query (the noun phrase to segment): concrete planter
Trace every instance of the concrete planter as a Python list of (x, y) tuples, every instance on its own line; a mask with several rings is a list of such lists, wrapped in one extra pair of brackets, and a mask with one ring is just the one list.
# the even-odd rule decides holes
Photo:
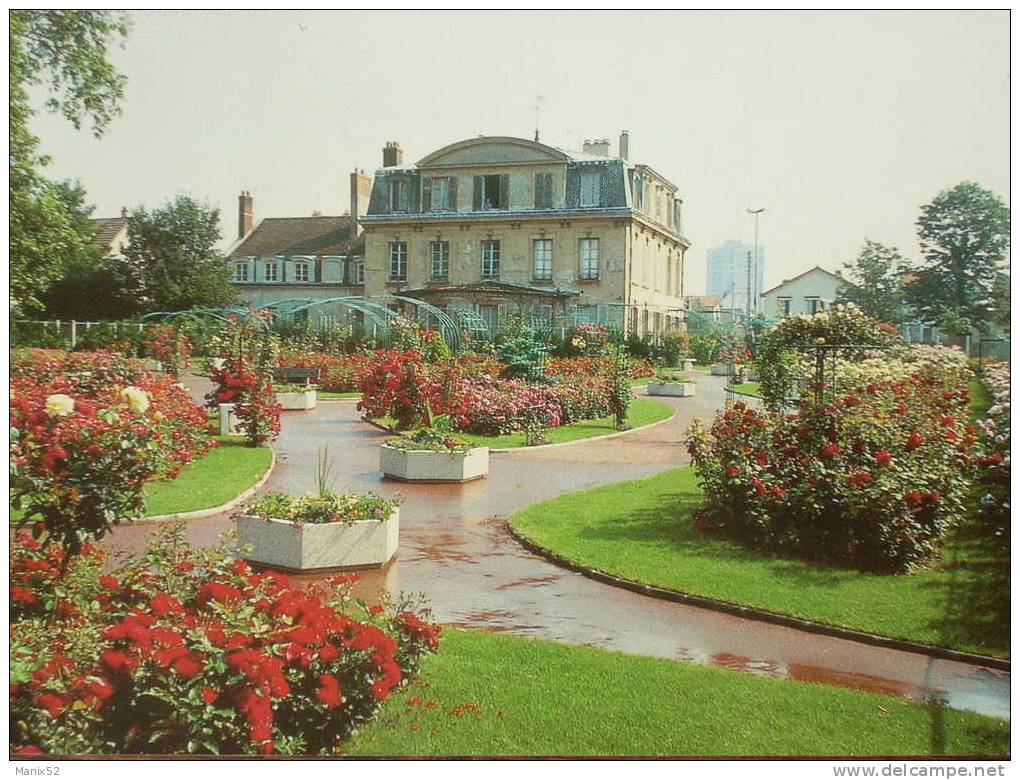
[(465, 482), (484, 477), (489, 472), (489, 447), (474, 447), (464, 452), (440, 452), (424, 450), (413, 450), (407, 451), (384, 444), (380, 446), (380, 469), (386, 477), (404, 481), (439, 482)]
[(652, 381), (647, 387), (647, 395), (652, 396), (691, 397), (695, 395), (696, 384), (692, 382), (662, 382)]
[(223, 436), (234, 435), (241, 435), (237, 425), (238, 422), (235, 410), (235, 404), (231, 403), (221, 403), (218, 407), (218, 427), (219, 435)]
[(283, 410), (307, 410), (314, 409), (317, 404), (317, 389), (311, 388), (307, 390), (280, 392), (275, 393), (276, 400)]
[(716, 376), (733, 376), (738, 372), (739, 368), (738, 364), (728, 363), (724, 363), (720, 364), (713, 364), (711, 367), (711, 375)]
[(157, 360), (149, 358), (144, 358), (142, 362), (143, 369), (148, 371), (159, 372), (163, 371), (163, 364)]
[(695, 362), (694, 359), (684, 359), (680, 361), (680, 367), (679, 365), (680, 370), (685, 371), (690, 371), (694, 369)]
[(743, 375), (744, 381), (749, 382), (754, 382), (759, 380), (758, 371), (754, 368), (749, 366), (744, 369)]
[(250, 552), (242, 553), (247, 560), (293, 571), (304, 571), (355, 568), (375, 568), (383, 566), (396, 554), (399, 534), (399, 508), (395, 506), (387, 520), (367, 520), (350, 523), (300, 524), (282, 520), (243, 515), (236, 518), (239, 548), (250, 547)]

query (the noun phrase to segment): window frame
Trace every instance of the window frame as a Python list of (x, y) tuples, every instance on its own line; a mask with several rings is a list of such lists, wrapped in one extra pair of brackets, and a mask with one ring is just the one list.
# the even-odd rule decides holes
[[(390, 241), (388, 245), (389, 266), (387, 280), (391, 282), (407, 282), (407, 242), (403, 241)], [(397, 273), (394, 272), (396, 266)]]
[(234, 263), (234, 271), (232, 281), (237, 282), (249, 282), (249, 272), (248, 274), (249, 265), (249, 261), (238, 261)]
[[(554, 244), (552, 238), (540, 237), (542, 238), (532, 239), (532, 279), (542, 281), (551, 281), (553, 277), (553, 262)], [(541, 258), (543, 264), (547, 263), (547, 272), (539, 273), (539, 262), (540, 260), (538, 251), (540, 244), (542, 247), (543, 255), (547, 250), (548, 256)]]
[(275, 260), (271, 262), (266, 261), (264, 265), (263, 278), (265, 282), (279, 282), (279, 262)]
[[(499, 239), (483, 239), (481, 242), (481, 280), (498, 281), (500, 277), (501, 251), (501, 243)], [(487, 264), (489, 269), (487, 274), (486, 270)]]
[(401, 204), (405, 182), (400, 179), (392, 178), (388, 180), (389, 191), (388, 189), (389, 207), (389, 212), (401, 212), (405, 211)]
[(355, 259), (351, 258), (346, 261), (350, 269), (350, 274), (353, 278), (351, 284), (361, 285), (365, 283), (364, 278), (364, 262), (363, 258), (359, 258)]
[(310, 281), (311, 273), (311, 263), (307, 260), (296, 260), (294, 263), (294, 282), (307, 283)]
[[(598, 237), (586, 237), (578, 239), (578, 279), (592, 281), (600, 279), (600, 267), (601, 263), (600, 244)], [(594, 260), (594, 270), (591, 266), (593, 258)], [(594, 259), (591, 255), (594, 247)]]
[[(430, 279), (444, 281), (449, 279), (450, 261), (450, 241), (438, 240), (429, 241), (430, 271)], [(437, 274), (437, 259), (442, 270)]]

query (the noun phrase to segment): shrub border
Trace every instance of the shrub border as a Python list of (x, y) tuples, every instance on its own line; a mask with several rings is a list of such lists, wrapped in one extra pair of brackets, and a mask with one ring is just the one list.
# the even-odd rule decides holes
[(579, 573), (594, 580), (654, 598), (730, 614), (747, 619), (770, 623), (803, 631), (890, 649), (925, 655), (931, 657), (993, 668), (1000, 671), (1011, 672), (1010, 659), (990, 656), (907, 640), (894, 638), (855, 629), (795, 617), (763, 609), (651, 585), (613, 575), (566, 558), (540, 545), (512, 526), (511, 520), (505, 520), (504, 526), (508, 534), (523, 547), (556, 565)]
[(265, 486), (271, 476), (276, 464), (276, 456), (274, 448), (270, 447), (271, 460), (265, 472), (255, 484), (224, 504), (214, 507), (169, 514), (146, 516), (132, 519), (130, 523), (139, 523), (194, 520), (213, 516), (230, 511), (255, 494)]

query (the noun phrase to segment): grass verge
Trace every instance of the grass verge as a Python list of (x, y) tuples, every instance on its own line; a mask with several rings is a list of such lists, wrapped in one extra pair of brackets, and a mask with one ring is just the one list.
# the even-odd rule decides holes
[(360, 391), (350, 392), (335, 392), (319, 390), (316, 395), (320, 399), (357, 399), (361, 397)]
[(759, 382), (745, 382), (731, 385), (727, 388), (736, 393), (757, 397), (760, 397)]
[(1009, 753), (1009, 723), (993, 718), (819, 684), (765, 678), (728, 670), (497, 634), (446, 629), (440, 652), (427, 662), (424, 675), (386, 703), (378, 718), (355, 735), (346, 751), (353, 755), (431, 756), (654, 756), (746, 756), (1004, 754)]
[(644, 479), (624, 482), (566, 495), (522, 509), (511, 517), (512, 526), (535, 543), (567, 559), (627, 579), (807, 619), (930, 644), (1000, 656), (1009, 655), (1009, 623), (995, 606), (1001, 603), (1002, 567), (1009, 564), (988, 559), (979, 540), (970, 539), (965, 527), (950, 535), (939, 567), (909, 575), (878, 575), (770, 555), (696, 531), (691, 518), (703, 498), (692, 467), (686, 466)]
[(175, 480), (154, 482), (146, 486), (145, 493), (147, 516), (180, 513), (219, 506), (229, 501), (254, 485), (265, 473), (271, 462), (272, 451), (267, 447), (250, 448), (239, 437), (215, 437), (220, 444), (202, 458), (186, 466)]

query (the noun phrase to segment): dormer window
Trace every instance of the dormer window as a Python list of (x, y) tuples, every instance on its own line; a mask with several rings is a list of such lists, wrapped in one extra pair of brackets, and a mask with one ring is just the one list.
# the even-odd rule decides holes
[(504, 174), (474, 176), (473, 211), (504, 210), (509, 209), (509, 174)]
[(599, 204), (600, 188), (600, 175), (598, 171), (582, 171), (580, 179), (580, 207), (597, 207)]
[(394, 212), (406, 211), (406, 202), (404, 190), (404, 182), (400, 180), (389, 180), (389, 211)]

